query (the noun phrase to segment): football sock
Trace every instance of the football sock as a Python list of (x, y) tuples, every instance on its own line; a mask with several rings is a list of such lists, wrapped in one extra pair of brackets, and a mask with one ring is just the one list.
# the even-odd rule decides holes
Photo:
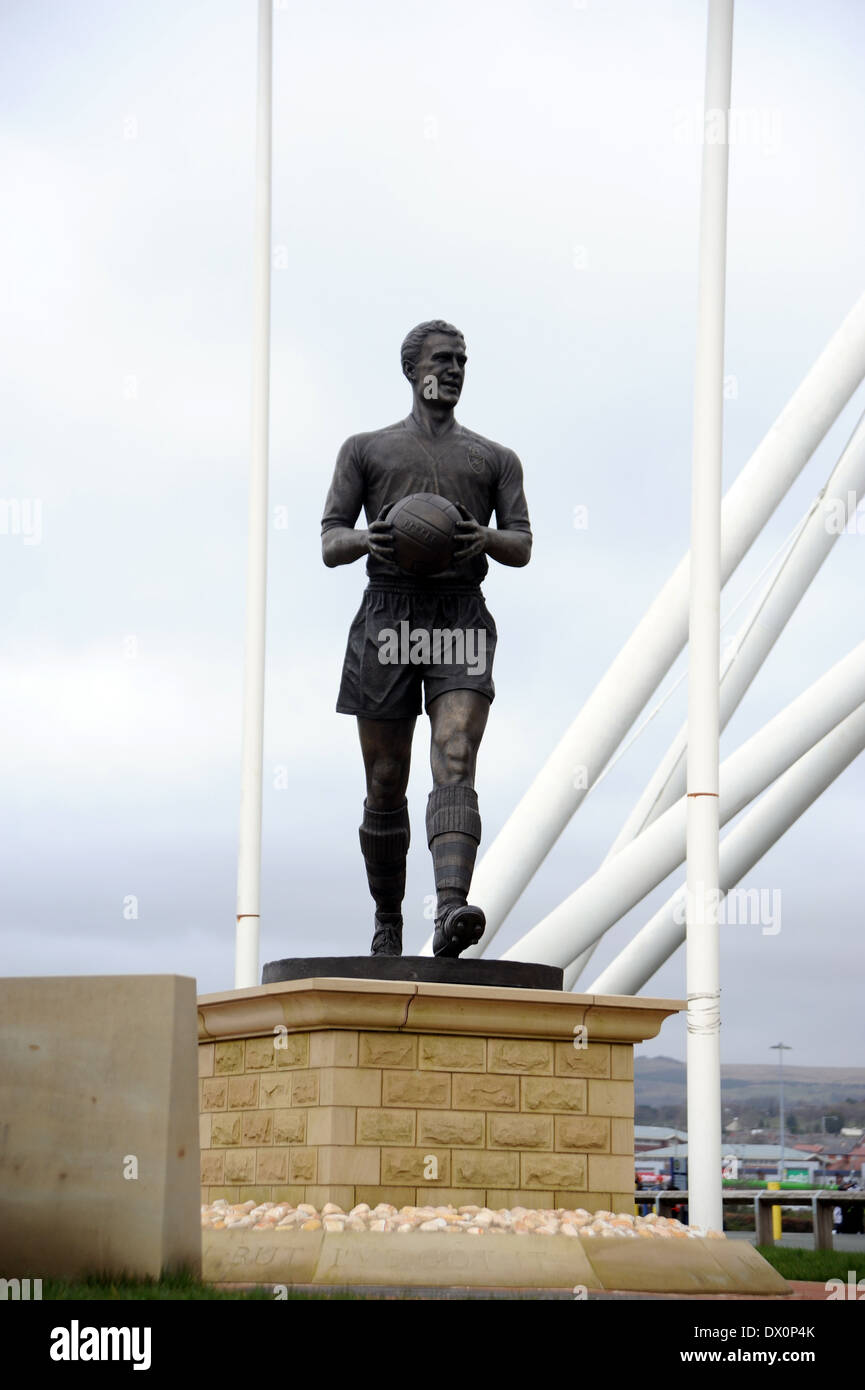
[(382, 918), (399, 916), (405, 891), (406, 859), (410, 841), (410, 827), (407, 801), (395, 809), (386, 811), (372, 811), (364, 800), (363, 822), (359, 828), (360, 845), (365, 864), (369, 888), (376, 905), (376, 915)]
[(432, 854), (437, 898), (437, 920), (449, 906), (465, 903), (470, 888), (478, 845), (481, 837), (481, 820), (478, 810), (477, 795), (473, 787), (466, 784), (449, 784), (434, 788), (428, 799), (426, 818), (427, 839)]

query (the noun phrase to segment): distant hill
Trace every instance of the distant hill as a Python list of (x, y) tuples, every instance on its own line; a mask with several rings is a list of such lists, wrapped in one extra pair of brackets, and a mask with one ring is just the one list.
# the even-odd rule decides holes
[[(791, 1110), (797, 1106), (848, 1107), (852, 1103), (859, 1107), (865, 1104), (865, 1067), (818, 1068), (793, 1066), (784, 1062), (785, 1105)], [(722, 1102), (731, 1108), (762, 1107), (776, 1111), (778, 1102), (778, 1065), (767, 1064), (722, 1064)], [(686, 1090), (686, 1068), (684, 1063), (665, 1056), (641, 1057), (635, 1059), (635, 1104), (661, 1108), (683, 1104)]]

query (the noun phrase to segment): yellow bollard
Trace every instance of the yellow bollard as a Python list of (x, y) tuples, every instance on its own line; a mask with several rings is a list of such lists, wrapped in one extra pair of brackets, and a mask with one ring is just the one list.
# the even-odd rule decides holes
[[(772, 1217), (773, 1239), (777, 1241), (780, 1239), (782, 1232), (782, 1212), (779, 1206), (772, 1207)], [(779, 1181), (771, 1181), (767, 1183), (767, 1190), (775, 1191), (779, 1191), (781, 1186)]]

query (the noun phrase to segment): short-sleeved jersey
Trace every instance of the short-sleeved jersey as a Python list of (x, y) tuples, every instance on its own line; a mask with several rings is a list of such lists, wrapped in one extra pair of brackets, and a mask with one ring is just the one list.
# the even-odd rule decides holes
[[(322, 520), (322, 534), (335, 527), (354, 527), (362, 508), (368, 525), (378, 517), (384, 507), (414, 493), (434, 493), (462, 506), (482, 525), (488, 525), (494, 513), (498, 529), (531, 532), (520, 461), (513, 451), (454, 422), (452, 429), (434, 439), (424, 434), (411, 416), (381, 430), (353, 435), (340, 448)], [(367, 557), (367, 573), (371, 583), (382, 582), (408, 588), (478, 587), (488, 570), (487, 556), (481, 554), (430, 578), (413, 578), (394, 564)]]

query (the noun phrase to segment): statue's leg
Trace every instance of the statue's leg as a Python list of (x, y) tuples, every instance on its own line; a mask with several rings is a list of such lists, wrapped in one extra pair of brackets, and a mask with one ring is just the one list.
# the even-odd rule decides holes
[(490, 699), (473, 689), (456, 689), (443, 692), (427, 704), (431, 725), (431, 764), (434, 786), (428, 801), (426, 821), (427, 836), (433, 860), (437, 899), (433, 950), (436, 955), (458, 956), (466, 947), (479, 941), (486, 921), (481, 909), (466, 904), (481, 834), (481, 821), (474, 784), (477, 754), (489, 714)]
[(381, 720), (358, 717), (358, 728), (366, 776), (367, 791), (359, 835), (370, 892), (376, 907), (372, 954), (402, 955), (402, 903), (405, 891), (406, 859), (411, 837), (406, 792), (410, 769), (411, 747), (416, 718)]

